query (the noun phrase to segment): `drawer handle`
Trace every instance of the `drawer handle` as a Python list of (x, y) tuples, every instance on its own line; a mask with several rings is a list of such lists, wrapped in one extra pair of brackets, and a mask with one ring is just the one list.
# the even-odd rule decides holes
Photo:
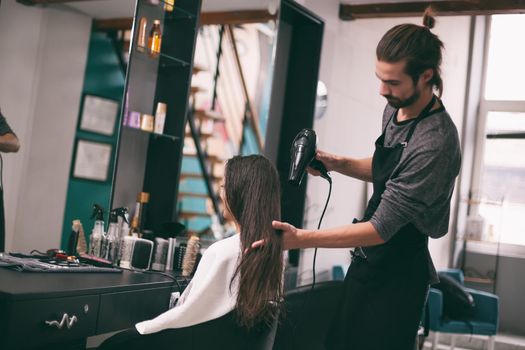
[(76, 316), (74, 314), (71, 318), (67, 313), (64, 313), (60, 322), (59, 322), (55, 320), (49, 321), (45, 321), (46, 324), (50, 326), (55, 326), (59, 329), (63, 329), (64, 325), (66, 325), (67, 329), (71, 329), (73, 326), (77, 321), (78, 320)]

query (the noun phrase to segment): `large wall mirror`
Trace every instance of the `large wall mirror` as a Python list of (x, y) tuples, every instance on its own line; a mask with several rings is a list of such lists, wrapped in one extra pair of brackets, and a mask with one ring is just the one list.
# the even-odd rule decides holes
[[(27, 6), (14, 0), (5, 0), (0, 6), (0, 108), (20, 140), (21, 148), (18, 153), (4, 155), (3, 183), (5, 191), (6, 234), (6, 251), (28, 252), (65, 246), (72, 219), (81, 219), (87, 234), (94, 224), (90, 217), (93, 203), (97, 203), (106, 209), (117, 206), (128, 206), (132, 212), (138, 194), (148, 186), (148, 174), (135, 174), (132, 168), (126, 169), (130, 159), (144, 161), (153, 147), (160, 147), (159, 155), (172, 146), (174, 165), (166, 174), (172, 177), (172, 195), (177, 191), (186, 193), (187, 197), (179, 196), (172, 198), (166, 213), (167, 217), (179, 215), (188, 230), (203, 232), (214, 223), (215, 204), (209, 195), (196, 154), (196, 146), (186, 125), (178, 129), (168, 121), (171, 107), (184, 119), (184, 101), (168, 103), (164, 132), (156, 132), (140, 125), (144, 114), (155, 115), (161, 96), (153, 96), (148, 106), (134, 105), (131, 98), (126, 101), (123, 97), (146, 92), (159, 94), (149, 80), (127, 82), (129, 48), (137, 50), (138, 32), (131, 36), (131, 28), (138, 30), (142, 14), (136, 10), (136, 4), (149, 4), (148, 11), (155, 11), (154, 6), (164, 6), (162, 2), (118, 0), (73, 2)], [(193, 70), (183, 65), (191, 63), (193, 43), (187, 43), (186, 57), (174, 47), (172, 55), (160, 55), (159, 64), (181, 65), (183, 69), (153, 79), (153, 84), (168, 84), (169, 74), (176, 78), (186, 74), (188, 82), (172, 89), (187, 89), (188, 106), (198, 114), (199, 148), (205, 149), (207, 156), (220, 165), (207, 171), (212, 181), (212, 192), (218, 185), (223, 161), (243, 149), (245, 153), (259, 153), (263, 144), (270, 99), (273, 55), (276, 39), (278, 1), (218, 1), (204, 0), (202, 4), (202, 20), (209, 21), (207, 26), (196, 26), (198, 33), (195, 45), (195, 66)], [(180, 0), (181, 10), (170, 13), (170, 21), (197, 20), (198, 14)], [(245, 22), (221, 26), (221, 17), (236, 12), (245, 13)], [(122, 116), (136, 118), (135, 114), (127, 112), (140, 112), (138, 124), (122, 126)], [(249, 100), (252, 114), (258, 118), (256, 124), (246, 117), (246, 107)], [(164, 202), (157, 206), (152, 200), (150, 207), (152, 214), (166, 207)], [(165, 216), (152, 221), (152, 230), (162, 221), (168, 221)], [(153, 19), (147, 24), (146, 33), (148, 37), (154, 25)], [(138, 61), (149, 59), (146, 53), (131, 58)], [(217, 65), (219, 39), (222, 43), (222, 55)], [(134, 138), (119, 139), (124, 133), (140, 135)], [(116, 152), (126, 148), (126, 156), (118, 159)], [(225, 73), (217, 80), (217, 66)], [(153, 138), (162, 140), (156, 146), (151, 144)], [(187, 175), (181, 175), (180, 185), (176, 177), (179, 172)], [(174, 37), (182, 47), (182, 37)], [(125, 185), (115, 188), (115, 181)], [(146, 128), (150, 134), (141, 134)], [(133, 23), (136, 13), (140, 17)]]

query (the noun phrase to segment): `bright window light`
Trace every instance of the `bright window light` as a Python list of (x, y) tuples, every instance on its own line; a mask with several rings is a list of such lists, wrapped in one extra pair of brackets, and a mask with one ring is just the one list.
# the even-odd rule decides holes
[(525, 16), (520, 14), (512, 15), (493, 15), (490, 33), (488, 57), (488, 64), (485, 97), (488, 100), (509, 100), (520, 101), (525, 100), (525, 90), (522, 85), (525, 80), (525, 40), (523, 40), (523, 33), (525, 33)]

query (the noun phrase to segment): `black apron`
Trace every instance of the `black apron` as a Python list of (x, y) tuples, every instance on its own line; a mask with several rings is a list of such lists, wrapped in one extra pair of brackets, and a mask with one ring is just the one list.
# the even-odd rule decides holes
[[(430, 275), (429, 268), (428, 236), (420, 232), (411, 223), (403, 227), (386, 243), (370, 247), (356, 248), (352, 253), (352, 262), (346, 275), (344, 295), (326, 341), (327, 349), (364, 350), (411, 350), (415, 348), (416, 337), (428, 289)], [(375, 142), (375, 150), (372, 162), (373, 194), (366, 209), (363, 221), (369, 221), (379, 205), (388, 180), (392, 174), (419, 121), (427, 116), (436, 100), (435, 95), (431, 101), (413, 122), (404, 142), (388, 148), (384, 143), (386, 128), (396, 113), (387, 122), (382, 134)]]

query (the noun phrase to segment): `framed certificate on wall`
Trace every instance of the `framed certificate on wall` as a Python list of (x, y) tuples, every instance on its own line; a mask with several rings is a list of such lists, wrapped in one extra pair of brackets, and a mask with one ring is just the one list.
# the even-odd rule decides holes
[(119, 108), (119, 102), (109, 99), (97, 96), (86, 94), (83, 100), (79, 129), (81, 130), (93, 132), (109, 136), (113, 135), (114, 131)]
[(110, 166), (112, 150), (112, 145), (104, 143), (84, 140), (77, 140), (73, 172), (72, 177), (90, 180), (104, 182), (108, 180), (109, 166)]

